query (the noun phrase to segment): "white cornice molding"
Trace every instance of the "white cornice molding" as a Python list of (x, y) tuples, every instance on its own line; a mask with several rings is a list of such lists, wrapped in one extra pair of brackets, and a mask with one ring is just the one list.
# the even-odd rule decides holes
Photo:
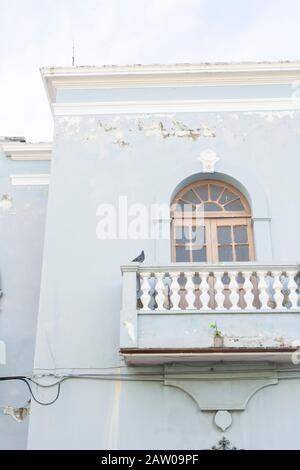
[(292, 99), (279, 98), (275, 99), (251, 99), (205, 100), (186, 100), (133, 101), (100, 102), (64, 103), (60, 103), (52, 104), (54, 115), (59, 116), (91, 115), (118, 114), (139, 114), (187, 112), (249, 112), (284, 111), (300, 110), (300, 99)]
[(169, 87), (233, 85), (282, 84), (290, 84), (300, 80), (300, 62), (263, 62), (265, 63), (191, 64), (163, 65), (104, 66), (100, 67), (64, 67), (42, 68), (41, 72), (50, 102), (55, 103), (57, 90), (62, 89), (85, 89), (151, 87)]
[(10, 175), (11, 183), (14, 186), (48, 186), (50, 181), (50, 175), (48, 174), (20, 174), (16, 175)]
[(13, 142), (0, 142), (0, 146), (8, 157), (15, 161), (50, 161), (52, 153), (52, 143), (33, 143)]

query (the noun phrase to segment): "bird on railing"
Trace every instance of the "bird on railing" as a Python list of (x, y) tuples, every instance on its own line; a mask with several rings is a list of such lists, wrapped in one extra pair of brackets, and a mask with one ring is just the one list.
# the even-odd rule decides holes
[(145, 254), (143, 250), (140, 255), (131, 262), (143, 263), (145, 260)]

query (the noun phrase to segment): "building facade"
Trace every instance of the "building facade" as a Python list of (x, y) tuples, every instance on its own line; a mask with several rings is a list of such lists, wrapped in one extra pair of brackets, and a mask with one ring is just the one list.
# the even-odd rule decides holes
[[(39, 162), (7, 162), (8, 149), (3, 145), (3, 162), (10, 166), (6, 184), (20, 184), (12, 198), (20, 201), (20, 212), (13, 213), (15, 205), (3, 212), (21, 238), (8, 239), (8, 245), (20, 250), (21, 265), (25, 250), (34, 268), (26, 280), (34, 284), (32, 298), (14, 297), (15, 289), (21, 292), (28, 287), (14, 285), (17, 277), (12, 277), (11, 294), (5, 292), (5, 267), (15, 272), (17, 262), (4, 253), (2, 265), (2, 321), (10, 326), (11, 318), (5, 316), (5, 296), (12, 304), (12, 314), (23, 305), (30, 324), (30, 346), (18, 344), (19, 354), (27, 353), (25, 369), (30, 367), (33, 333), (37, 329), (33, 372), (35, 396), (48, 407), (32, 402), (28, 436), (28, 449), (210, 449), (215, 446), (243, 449), (299, 449), (300, 441), (298, 436), (300, 376), (298, 347), (300, 343), (299, 255), (300, 251), (300, 223), (297, 215), (300, 135), (299, 63), (265, 63), (155, 66), (52, 68), (41, 70), (55, 121), (53, 148), (39, 144)], [(47, 210), (41, 281), (39, 277), (46, 207)], [(38, 291), (40, 296), (37, 326), (34, 321)], [(26, 238), (26, 229), (26, 208), (32, 218)], [(144, 250), (145, 262), (130, 262)], [(51, 166), (41, 158), (51, 151)], [(19, 325), (13, 332), (12, 342), (20, 334)], [(47, 182), (50, 191), (46, 205)], [(27, 147), (23, 142), (12, 146)]]
[[(0, 139), (0, 241), (1, 280), (0, 319), (0, 376), (32, 376), (40, 289), (43, 247), (48, 191), (48, 176), (50, 172), (51, 144), (28, 144), (22, 139)], [(30, 395), (25, 384), (17, 381), (1, 382), (0, 399), (0, 430), (1, 434), (0, 449), (25, 449), (27, 444), (28, 420), (27, 411), (30, 407)]]

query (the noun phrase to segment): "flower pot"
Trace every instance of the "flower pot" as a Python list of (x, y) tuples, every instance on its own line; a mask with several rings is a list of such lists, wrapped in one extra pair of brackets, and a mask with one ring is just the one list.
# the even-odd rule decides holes
[(217, 348), (223, 348), (224, 346), (224, 339), (223, 337), (219, 335), (215, 335), (214, 340), (214, 347)]

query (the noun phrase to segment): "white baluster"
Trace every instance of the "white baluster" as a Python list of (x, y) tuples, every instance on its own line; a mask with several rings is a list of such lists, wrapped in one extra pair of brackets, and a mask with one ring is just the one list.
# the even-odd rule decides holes
[(195, 306), (194, 305), (196, 298), (194, 291), (195, 289), (194, 280), (193, 282), (194, 273), (186, 273), (185, 275), (187, 279), (187, 282), (185, 286), (186, 292), (186, 301), (188, 305), (187, 308), (189, 310), (195, 310)]
[(165, 285), (163, 281), (165, 274), (163, 273), (156, 273), (157, 283), (155, 287), (157, 294), (155, 299), (157, 304), (157, 309), (160, 310), (164, 310), (165, 294)]
[(284, 296), (282, 292), (283, 286), (280, 279), (282, 274), (281, 271), (275, 271), (277, 272), (273, 272), (274, 279), (273, 288), (275, 290), (274, 299), (276, 303), (276, 309), (279, 310), (283, 308), (283, 306)]
[(143, 308), (140, 310), (147, 311), (151, 310), (149, 306), (149, 304), (151, 299), (150, 292), (149, 294), (151, 287), (149, 281), (150, 273), (143, 273), (141, 274), (140, 274), (142, 281), (143, 281), (141, 287), (142, 292), (141, 301), (143, 305)]
[(215, 298), (217, 305), (216, 310), (220, 311), (221, 310), (225, 310), (224, 305), (225, 297), (223, 293), (224, 287), (222, 280), (224, 273), (220, 272), (216, 272), (215, 275), (216, 282), (215, 283), (215, 287), (214, 285), (216, 292)]
[(253, 288), (253, 285), (251, 281), (252, 272), (245, 272), (244, 271), (243, 276), (245, 279), (244, 285), (243, 287), (245, 292), (244, 297), (244, 299), (246, 303), (246, 310), (254, 310), (253, 304), (254, 298), (254, 296), (252, 292)]
[(270, 298), (269, 293), (270, 286), (268, 284), (266, 280), (266, 273), (262, 271), (260, 271), (259, 273), (258, 271), (259, 279), (258, 288), (260, 292), (259, 294), (259, 298), (261, 303), (261, 309), (271, 309), (271, 308), (268, 304)]
[(230, 297), (229, 297), (232, 304), (231, 310), (235, 310), (240, 308), (238, 305), (238, 303), (240, 298), (239, 289), (239, 285), (237, 281), (238, 272), (231, 272), (230, 275), (230, 282), (229, 286), (230, 292)]
[(202, 309), (206, 310), (210, 310), (210, 308), (208, 305), (210, 300), (210, 296), (209, 291), (210, 287), (207, 281), (209, 273), (201, 273), (201, 282), (200, 286), (201, 292), (200, 298), (202, 305)]
[(178, 280), (180, 273), (176, 272), (171, 273), (170, 274), (172, 278), (171, 291), (172, 291), (171, 298), (172, 306), (173, 304), (172, 310), (176, 310), (180, 309), (179, 305), (181, 298), (179, 294), (180, 288), (180, 286)]
[(294, 278), (297, 276), (298, 272), (296, 271), (294, 272), (289, 273), (289, 279), (288, 288), (290, 292), (289, 297), (289, 299), (292, 304), (292, 308), (295, 309), (299, 308), (298, 305), (299, 295), (297, 291), (298, 287), (298, 286)]

